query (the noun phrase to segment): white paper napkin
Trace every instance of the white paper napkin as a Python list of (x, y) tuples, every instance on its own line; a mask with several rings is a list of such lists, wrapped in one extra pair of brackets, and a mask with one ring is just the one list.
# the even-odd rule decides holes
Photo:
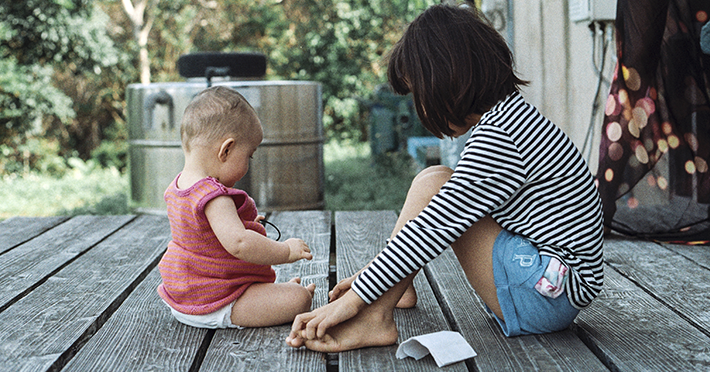
[(476, 353), (463, 337), (460, 333), (451, 331), (441, 331), (438, 332), (412, 337), (400, 344), (396, 352), (396, 357), (400, 359), (411, 357), (418, 360), (430, 353), (439, 367), (441, 367), (476, 356)]

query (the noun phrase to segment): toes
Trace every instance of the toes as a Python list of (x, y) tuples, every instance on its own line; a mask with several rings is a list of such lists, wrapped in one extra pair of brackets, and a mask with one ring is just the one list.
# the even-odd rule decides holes
[(300, 348), (298, 347), (304, 346), (304, 341), (302, 338), (298, 337), (293, 337), (293, 338), (289, 336), (285, 340), (287, 344), (288, 345), (295, 348)]
[(323, 352), (336, 352), (341, 351), (340, 344), (333, 338), (329, 335), (325, 334), (323, 338), (311, 340), (305, 340), (304, 345), (309, 349), (314, 351)]

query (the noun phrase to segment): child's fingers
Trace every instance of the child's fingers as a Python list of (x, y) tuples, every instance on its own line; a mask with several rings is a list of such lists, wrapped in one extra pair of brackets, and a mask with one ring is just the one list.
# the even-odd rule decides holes
[(329, 294), (329, 298), (330, 302), (334, 301), (342, 296), (346, 292), (351, 288), (352, 280), (353, 282), (353, 277), (349, 277), (340, 281), (335, 285), (333, 289)]
[(329, 293), (329, 302), (331, 302), (335, 300), (340, 297), (341, 293), (341, 292), (340, 288), (336, 285)]
[(301, 332), (306, 325), (315, 315), (311, 312), (307, 313), (303, 313), (296, 316), (292, 324), (292, 328), (288, 338), (293, 339), (301, 338)]
[[(312, 340), (316, 338), (317, 333), (320, 333), (320, 328), (322, 323), (322, 319), (318, 317), (315, 317), (308, 322), (305, 329), (302, 334), (306, 340)], [(321, 332), (325, 333), (325, 329)]]

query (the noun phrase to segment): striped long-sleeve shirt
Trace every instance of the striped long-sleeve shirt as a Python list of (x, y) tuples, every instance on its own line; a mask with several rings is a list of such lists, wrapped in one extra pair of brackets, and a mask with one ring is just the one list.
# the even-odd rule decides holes
[(540, 254), (556, 257), (570, 269), (565, 291), (572, 305), (580, 309), (587, 306), (598, 295), (603, 283), (602, 251), (603, 235), (601, 202), (590, 171), (578, 150), (562, 130), (542, 115), (517, 92), (512, 94), (485, 113), (473, 130), (451, 178), (423, 211), (414, 219), (409, 221), (353, 283), (351, 288), (367, 303), (371, 303), (406, 276), (416, 271), (439, 255), (477, 221), (488, 214), (505, 229), (528, 239), (538, 248)]
[(251, 263), (239, 259), (232, 255), (224, 248), (211, 228), (204, 211), (208, 202), (219, 196), (226, 195), (233, 198), (239, 216), (246, 228), (266, 235), (265, 228), (255, 221), (257, 214), (257, 210), (253, 200), (245, 191), (226, 187), (214, 178), (206, 177), (187, 189), (177, 189), (178, 176), (165, 191), (165, 197), (172, 236), (167, 249), (158, 266), (163, 281), (157, 289), (162, 299), (177, 311), (185, 314), (200, 315), (212, 313), (233, 302), (253, 283), (274, 282), (276, 273), (270, 266)]

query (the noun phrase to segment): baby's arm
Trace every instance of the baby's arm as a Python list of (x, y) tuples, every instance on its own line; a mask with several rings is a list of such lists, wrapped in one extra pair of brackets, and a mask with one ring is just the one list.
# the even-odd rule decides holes
[(245, 228), (238, 215), (233, 199), (227, 196), (219, 196), (208, 202), (205, 208), (205, 213), (212, 229), (220, 242), (230, 254), (245, 261), (257, 264), (273, 265), (285, 263), (291, 263), (303, 259), (312, 260), (312, 255), (309, 248), (303, 240), (295, 238), (291, 238), (283, 242), (278, 242), (268, 238), (254, 231)]

